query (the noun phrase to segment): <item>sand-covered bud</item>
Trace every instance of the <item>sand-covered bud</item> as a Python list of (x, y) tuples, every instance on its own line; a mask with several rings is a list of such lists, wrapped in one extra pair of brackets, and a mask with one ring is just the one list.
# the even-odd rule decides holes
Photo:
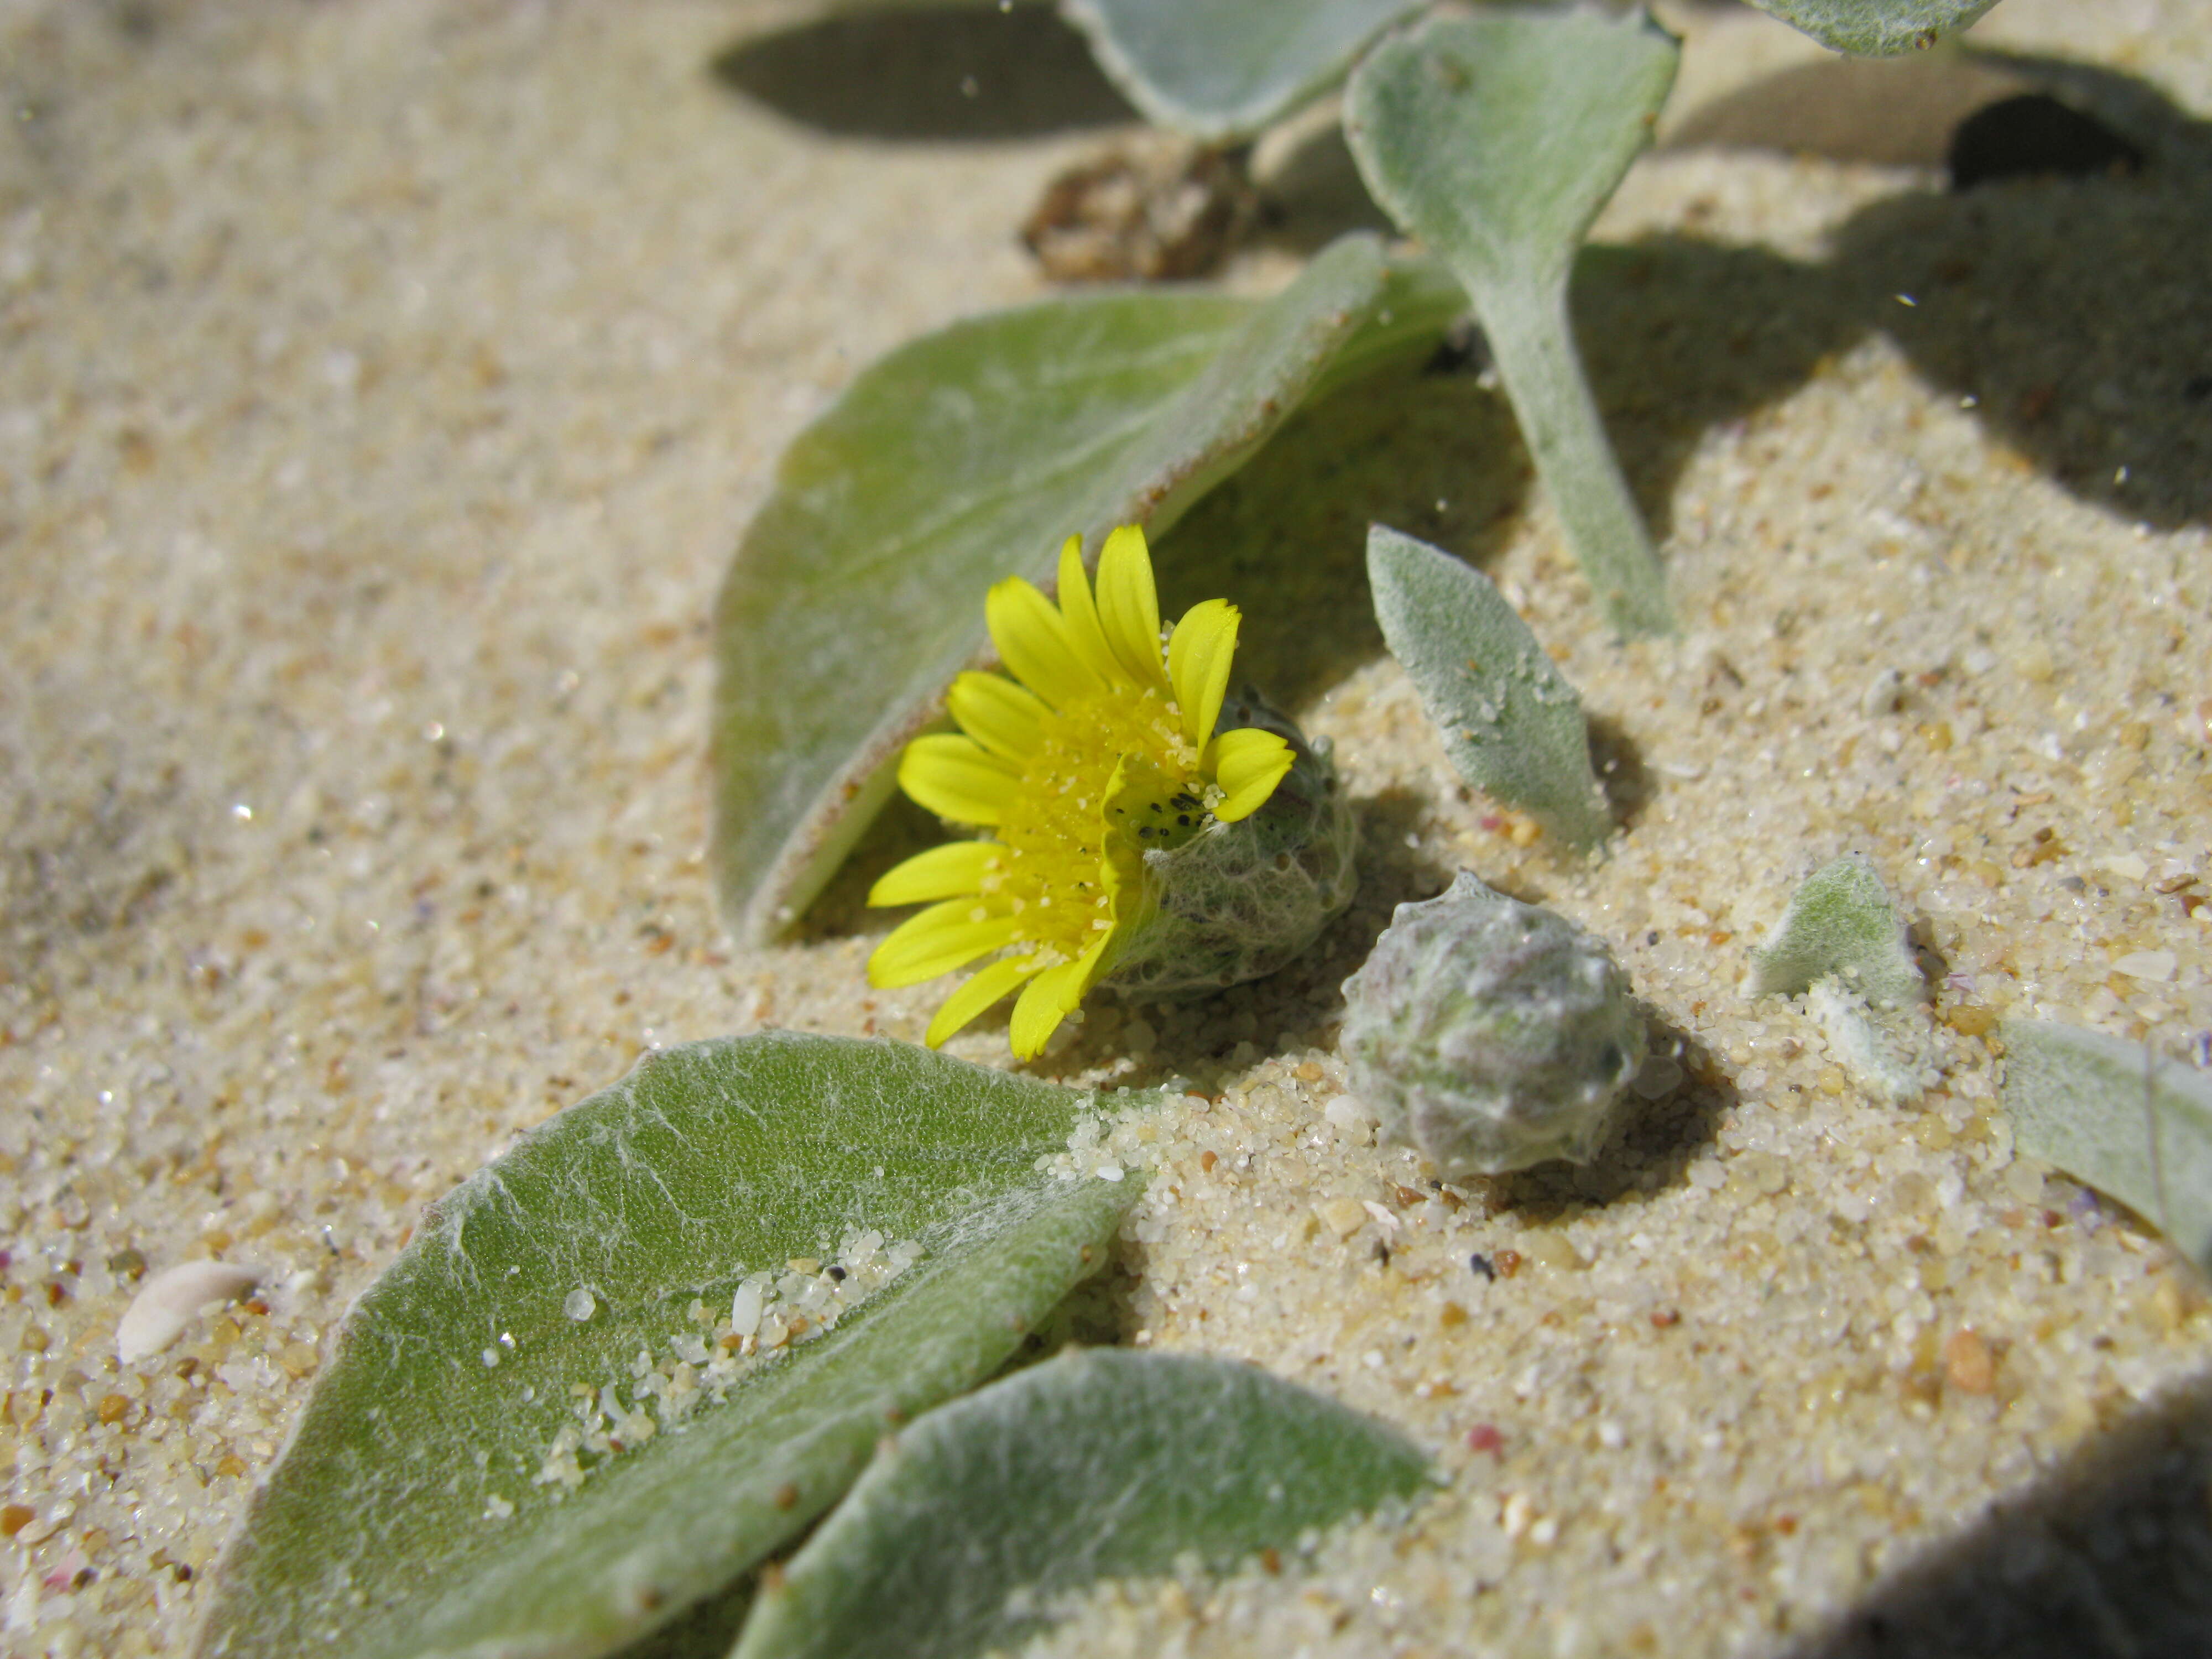
[(1380, 1115), (1386, 1134), (1420, 1148), (1447, 1176), (1503, 1173), (1557, 1158), (1587, 1163), (1608, 1135), (1620, 1090), (1639, 1069), (1646, 1051), (1646, 1030), (1620, 970), (1604, 945), (1555, 913), (1498, 895), (1465, 872), (1438, 898), (1401, 905), (1365, 963), (1343, 987), (1348, 1005), (1341, 1039), (1352, 1090)]
[(1312, 945), (1323, 928), (1348, 906), (1356, 890), (1356, 823), (1324, 742), (1309, 743), (1292, 720), (1247, 690), (1224, 702), (1216, 729), (1258, 727), (1280, 733), (1294, 750), (1293, 766), (1259, 811), (1235, 823), (1215, 822), (1175, 849), (1144, 854), (1152, 907), (1103, 985), (1135, 997), (1208, 992), (1274, 972)]

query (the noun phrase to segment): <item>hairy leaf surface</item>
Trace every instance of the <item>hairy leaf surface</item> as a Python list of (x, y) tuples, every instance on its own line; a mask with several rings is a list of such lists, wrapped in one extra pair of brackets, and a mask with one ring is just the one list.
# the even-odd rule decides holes
[(1589, 11), (1499, 11), (1466, 17), (1437, 16), (1376, 46), (1352, 76), (1345, 127), (1357, 164), (1378, 204), (1443, 258), (1472, 298), (1522, 431), (1599, 605), (1613, 627), (1625, 634), (1665, 632), (1673, 625), (1662, 570), (1607, 440), (1577, 356), (1565, 302), (1572, 258), (1591, 222), (1650, 136), (1680, 56), (1675, 40), (1637, 13), (1618, 20)]
[[(291, 1443), (228, 1554), (199, 1651), (209, 1656), (593, 1655), (608, 1652), (720, 1591), (835, 1502), (888, 1426), (977, 1382), (1103, 1258), (1134, 1183), (1054, 1182), (1033, 1171), (1038, 1156), (1059, 1149), (1087, 1096), (892, 1044), (771, 1033), (651, 1054), (627, 1079), (556, 1116), (431, 1208), (410, 1246), (353, 1308)], [(726, 1310), (739, 1280), (804, 1256), (830, 1262), (847, 1239), (866, 1230), (923, 1247), (920, 1260), (821, 1334), (743, 1370), (720, 1404), (704, 1400), (589, 1470), (574, 1490), (538, 1479), (557, 1434), (607, 1384), (623, 1407), (650, 1406), (633, 1364), (641, 1352), (662, 1369), (705, 1328), (689, 1314), (693, 1298)]]
[(1428, 1460), (1394, 1431), (1248, 1364), (1211, 1358), (1103, 1350), (1064, 1355), (927, 1415), (878, 1457), (848, 1498), (757, 1601), (733, 1659), (963, 1659), (990, 1649), (1011, 1650), (1049, 1622), (1051, 1602), (1101, 1578), (1165, 1574), (1186, 1551), (1218, 1567), (1269, 1545), (1289, 1547), (1302, 1532), (1423, 1489)]
[(1376, 238), (1355, 234), (1331, 245), (1280, 295), (1263, 303), (1176, 290), (1085, 295), (975, 319), (902, 348), (866, 370), (783, 457), (775, 493), (748, 529), (717, 604), (716, 859), (726, 915), (743, 937), (759, 942), (794, 921), (892, 790), (890, 764), (904, 743), (934, 720), (951, 677), (984, 655), (983, 594), (992, 581), (1020, 574), (1048, 586), (1060, 542), (1079, 532), (1093, 559), (1113, 526), (1141, 524), (1157, 537), (1208, 489), (1243, 463), (1300, 402), (1347, 339), (1376, 344), (1375, 311), (1389, 275)]
[(1063, 9), (1090, 37), (1095, 57), (1121, 90), (1152, 121), (1212, 143), (1249, 137), (1324, 90), (1343, 76), (1360, 48), (1385, 26), (1424, 4), (1424, 0), (1067, 0)]
[(1802, 884), (1767, 939), (1753, 952), (1753, 967), (1747, 989), (1753, 996), (1803, 994), (1825, 976), (1835, 975), (1845, 988), (1876, 1003), (1904, 1005), (1926, 997), (1926, 983), (1909, 947), (1905, 927), (1892, 896), (1871, 862), (1862, 854), (1848, 854), (1820, 868)]
[(1376, 616), (1390, 651), (1414, 681), (1431, 720), (1437, 725), (1454, 765), (1468, 781), (1511, 805), (1525, 809), (1562, 840), (1587, 849), (1601, 844), (1613, 826), (1589, 761), (1587, 726), (1577, 696), (1522, 619), (1486, 576), (1437, 548), (1382, 526), (1370, 529), (1366, 559)]
[(1928, 47), (1942, 36), (1965, 27), (1991, 9), (1997, 0), (1750, 0), (1753, 4), (1808, 34), (1835, 51), (1865, 57), (1891, 56)]
[(2207, 1271), (2212, 1271), (2212, 1076), (2157, 1054), (2142, 1044), (2063, 1024), (2008, 1019), (2000, 1029), (2006, 1052), (2001, 1102), (2013, 1123), (2017, 1148), (2123, 1201), (2166, 1232), (2175, 1245)]

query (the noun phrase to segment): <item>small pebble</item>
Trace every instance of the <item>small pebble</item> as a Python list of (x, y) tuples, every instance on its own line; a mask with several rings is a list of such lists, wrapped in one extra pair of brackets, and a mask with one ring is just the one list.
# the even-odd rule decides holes
[(1883, 668), (1863, 691), (1860, 700), (1861, 712), (1869, 718), (1875, 718), (1896, 712), (1904, 700), (1905, 683), (1902, 676), (1895, 668)]
[(1946, 1376), (1952, 1386), (1967, 1394), (1985, 1395), (1994, 1390), (1994, 1358), (1986, 1342), (1972, 1328), (1963, 1328), (1954, 1334), (1944, 1346)]
[(1322, 1201), (1314, 1206), (1320, 1218), (1340, 1239), (1347, 1238), (1369, 1219), (1366, 1211), (1359, 1202), (1346, 1197), (1339, 1197)]

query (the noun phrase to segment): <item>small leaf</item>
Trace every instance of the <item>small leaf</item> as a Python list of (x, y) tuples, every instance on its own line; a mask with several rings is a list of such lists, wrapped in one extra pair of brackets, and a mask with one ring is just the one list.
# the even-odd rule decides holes
[[(224, 1565), (202, 1655), (377, 1656), (493, 1653), (582, 1659), (617, 1648), (724, 1589), (834, 1502), (865, 1463), (886, 1423), (927, 1408), (990, 1374), (1103, 1254), (1135, 1183), (1058, 1182), (1034, 1173), (1035, 1159), (1060, 1148), (1087, 1097), (893, 1044), (773, 1033), (653, 1054), (623, 1082), (561, 1114), (430, 1209), (410, 1246), (355, 1306), (283, 1461), (254, 1501)], [(659, 1429), (576, 1476), (540, 1480), (560, 1463), (556, 1436), (611, 1383), (633, 1413), (651, 1404), (632, 1363), (642, 1350), (663, 1370), (711, 1331), (689, 1315), (695, 1297), (726, 1314), (744, 1277), (810, 1256), (825, 1264), (862, 1230), (921, 1246), (921, 1259), (819, 1334), (739, 1372), (722, 1401), (653, 1413)]]
[(1191, 292), (1121, 293), (1062, 300), (965, 322), (902, 348), (868, 369), (783, 458), (775, 495), (750, 526), (717, 605), (716, 857), (726, 912), (740, 934), (759, 942), (789, 923), (819, 889), (893, 787), (889, 763), (937, 714), (945, 684), (985, 649), (981, 598), (991, 582), (1018, 573), (1048, 584), (1060, 540), (1079, 531), (1093, 555), (1115, 525), (1146, 525), (1156, 538), (1197, 498), (1244, 462), (1301, 400), (1347, 338), (1377, 346), (1370, 329), (1388, 272), (1376, 238), (1357, 234), (1332, 244), (1282, 294), (1262, 304)]
[(1863, 57), (1885, 57), (1927, 48), (1942, 35), (1964, 28), (1992, 8), (1997, 0), (1750, 0), (1753, 4), (1808, 34), (1832, 50)]
[(1425, 0), (1064, 0), (1063, 10), (1087, 33), (1101, 66), (1127, 96), (1153, 122), (1212, 143), (1249, 137), (1326, 89), (1343, 75), (1361, 47), (1385, 26), (1422, 5)]
[(1814, 980), (1807, 994), (1806, 1009), (1821, 1030), (1827, 1054), (1873, 1102), (1892, 1105), (1918, 1097), (1941, 1077), (1930, 1045), (1931, 1024), (1925, 1004), (1911, 1000), (1878, 1008), (1832, 973)]
[(2007, 1019), (2000, 1029), (2005, 1053), (2001, 1101), (2014, 1126), (2015, 1147), (2123, 1201), (2165, 1231), (2177, 1247), (2207, 1271), (2212, 1271), (2212, 1076), (2160, 1056), (2141, 1044), (2062, 1024)]
[(1470, 295), (1531, 454), (1558, 507), (1565, 533), (1609, 623), (1624, 634), (1667, 632), (1673, 627), (1662, 570), (1609, 444), (1577, 355), (1567, 307), (1568, 279), (1577, 246), (1650, 134), (1672, 82), (1679, 53), (1675, 41), (1638, 13), (1614, 21), (1592, 12), (1492, 12), (1464, 18), (1439, 16), (1376, 46), (1353, 74), (1346, 100), (1346, 135), (1370, 191), (1400, 225), (1439, 252)]
[(1802, 884), (1764, 945), (1756, 950), (1746, 988), (1752, 996), (1802, 994), (1825, 975), (1836, 975), (1844, 988), (1877, 1003), (1902, 1004), (1923, 999), (1927, 989), (1894, 902), (1873, 866), (1863, 854), (1844, 854), (1814, 873)]
[(1066, 1354), (927, 1415), (872, 1464), (848, 1498), (758, 1601), (732, 1659), (960, 1659), (992, 1649), (1012, 1649), (1050, 1622), (1052, 1601), (1101, 1578), (1165, 1574), (1187, 1551), (1217, 1566), (1424, 1487), (1428, 1460), (1395, 1431), (1248, 1364), (1214, 1358), (1103, 1350)]
[(1580, 848), (1595, 848), (1613, 827), (1589, 761), (1586, 722), (1577, 696), (1525, 623), (1486, 576), (1438, 549), (1380, 525), (1369, 532), (1367, 560), (1376, 613), (1388, 646), (1418, 687), (1427, 714), (1439, 727), (1453, 764), (1471, 784), (1536, 817), (1551, 832)]

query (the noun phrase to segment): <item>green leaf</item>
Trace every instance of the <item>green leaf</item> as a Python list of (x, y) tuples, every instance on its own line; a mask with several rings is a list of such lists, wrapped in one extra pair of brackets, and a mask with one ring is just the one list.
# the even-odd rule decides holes
[(1872, 864), (1863, 855), (1851, 853), (1823, 867), (1802, 883), (1766, 941), (1753, 952), (1753, 966), (1746, 988), (1753, 996), (1802, 994), (1825, 975), (1835, 975), (1844, 988), (1875, 1003), (1905, 1004), (1923, 999), (1927, 989), (1894, 902)]
[(1376, 617), (1390, 651), (1414, 682), (1429, 717), (1439, 727), (1453, 764), (1469, 782), (1510, 805), (1526, 809), (1559, 838), (1585, 850), (1600, 845), (1613, 827), (1589, 762), (1586, 722), (1577, 695), (1516, 612), (1485, 575), (1433, 546), (1378, 524), (1370, 528), (1366, 559)]
[(2000, 1029), (2005, 1053), (2001, 1101), (2014, 1126), (2015, 1147), (2119, 1200), (2164, 1231), (2177, 1247), (2207, 1271), (2212, 1271), (2212, 1076), (2159, 1055), (2142, 1045), (2062, 1024), (2007, 1019)]
[(951, 677), (984, 652), (983, 594), (992, 582), (1017, 573), (1048, 584), (1060, 540), (1080, 532), (1093, 558), (1110, 528), (1134, 522), (1158, 533), (1262, 444), (1349, 337), (1365, 343), (1388, 274), (1378, 241), (1363, 234), (1334, 243), (1285, 292), (1264, 304), (1188, 291), (1120, 293), (1066, 299), (969, 320), (902, 348), (868, 369), (782, 459), (775, 492), (748, 530), (717, 604), (716, 860), (726, 913), (744, 938), (763, 941), (796, 918), (892, 791), (890, 764), (905, 742), (934, 720)]
[(1251, 137), (1340, 79), (1360, 49), (1387, 25), (1425, 3), (1426, 0), (1066, 0), (1062, 9), (1090, 38), (1095, 57), (1115, 84), (1152, 121), (1201, 140), (1216, 143)]
[(1865, 57), (1892, 56), (1930, 46), (1942, 35), (1964, 28), (1992, 8), (1997, 0), (1750, 0), (1753, 4), (1808, 34), (1834, 51)]
[[(1088, 1097), (893, 1044), (773, 1033), (667, 1050), (531, 1134), (426, 1212), (415, 1240), (352, 1310), (294, 1438), (230, 1550), (199, 1651), (205, 1656), (593, 1655), (611, 1650), (721, 1590), (837, 1499), (887, 1426), (987, 1377), (1103, 1255), (1134, 1183), (1057, 1182), (1034, 1172), (1035, 1159), (1060, 1148)], [(921, 1259), (817, 1337), (744, 1364), (721, 1401), (659, 1414), (659, 1426), (568, 1482), (537, 1478), (558, 1462), (556, 1436), (602, 1385), (616, 1384), (624, 1409), (641, 1404), (631, 1364), (642, 1350), (665, 1372), (685, 1346), (716, 1335), (689, 1316), (695, 1297), (726, 1316), (739, 1281), (802, 1256), (860, 1263), (866, 1231), (921, 1246)]]
[(1559, 510), (1565, 534), (1610, 623), (1623, 634), (1663, 633), (1674, 626), (1662, 570), (1609, 444), (1576, 352), (1566, 300), (1575, 250), (1650, 134), (1672, 82), (1679, 54), (1675, 40), (1638, 13), (1616, 21), (1592, 12), (1497, 12), (1465, 18), (1437, 17), (1376, 46), (1352, 76), (1345, 131), (1358, 167), (1379, 204), (1442, 256), (1469, 293), (1530, 452)]
[(1049, 1601), (1101, 1578), (1165, 1574), (1188, 1550), (1216, 1567), (1425, 1486), (1428, 1460), (1395, 1431), (1248, 1364), (1214, 1358), (1103, 1350), (1066, 1354), (931, 1413), (898, 1437), (787, 1568), (780, 1585), (763, 1591), (732, 1659), (958, 1659), (991, 1649), (1011, 1649), (1050, 1622)]
[(1909, 1000), (1876, 1006), (1832, 974), (1814, 980), (1806, 997), (1806, 1009), (1822, 1032), (1826, 1053), (1871, 1101), (1893, 1105), (1917, 1097), (1942, 1077), (1932, 1045), (1932, 1020), (1925, 1003)]

